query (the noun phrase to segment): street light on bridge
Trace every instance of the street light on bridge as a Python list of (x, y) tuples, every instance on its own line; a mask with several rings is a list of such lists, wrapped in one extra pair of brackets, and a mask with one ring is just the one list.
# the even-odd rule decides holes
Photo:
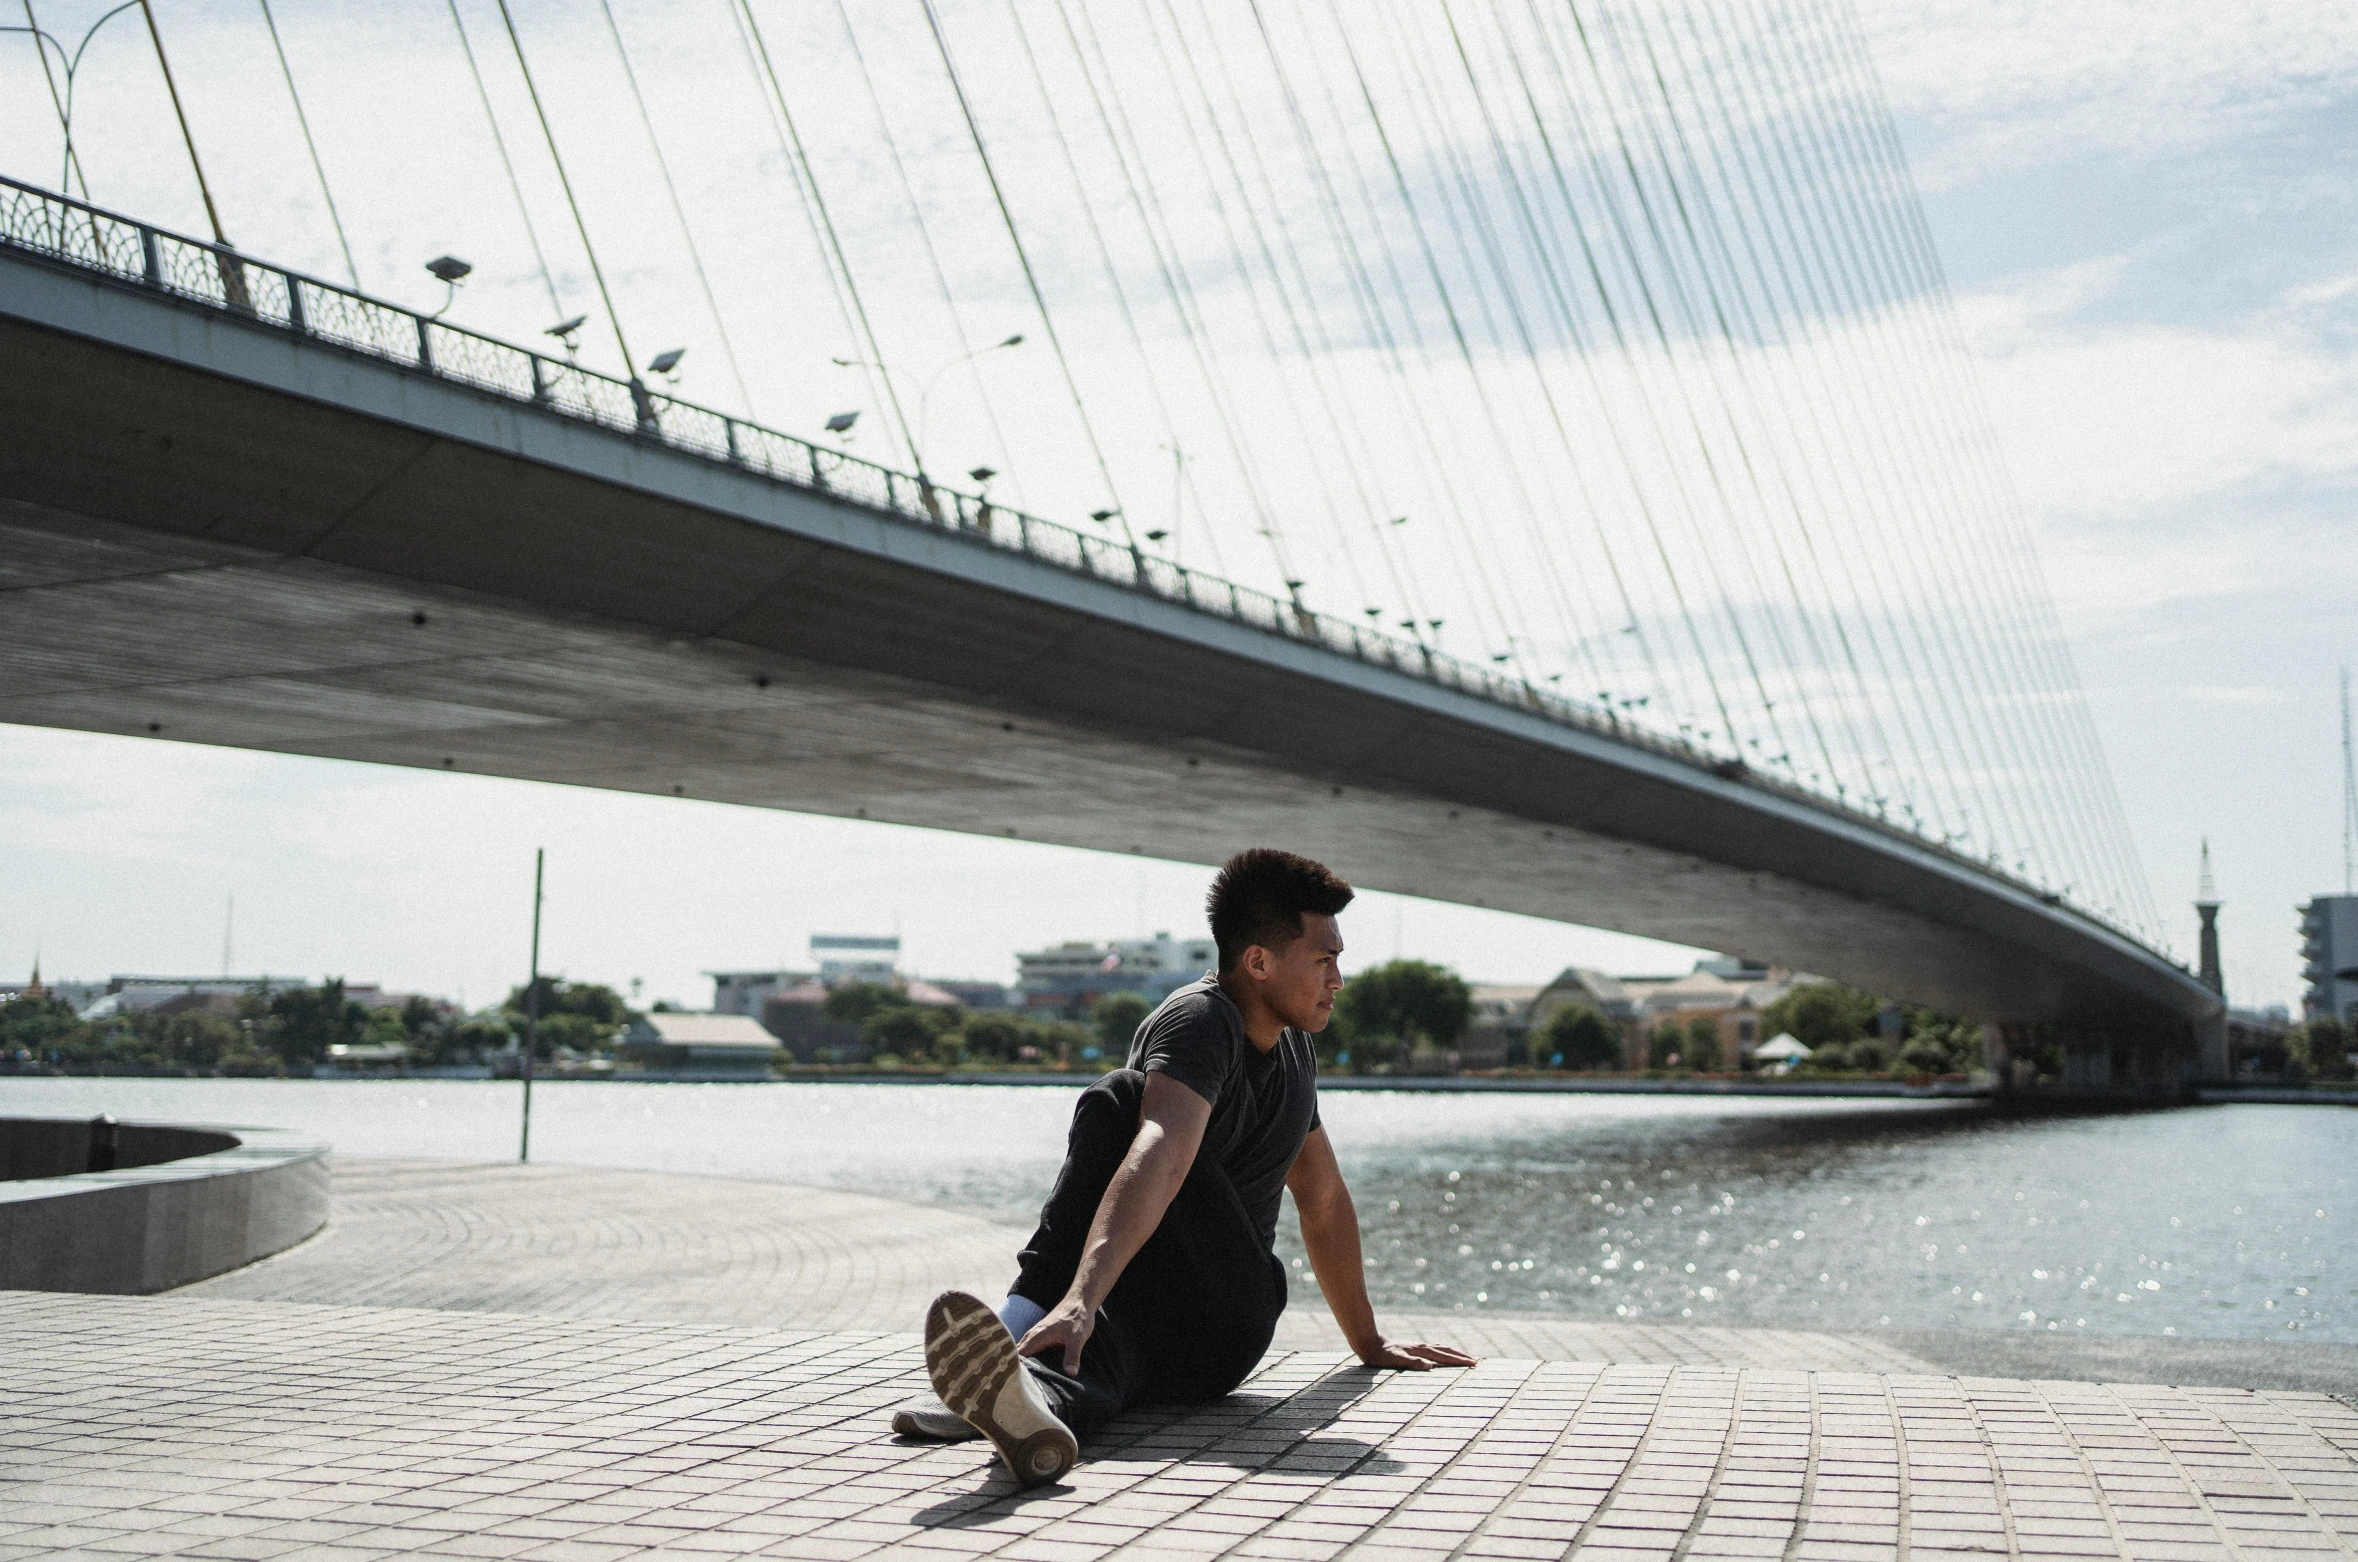
[(425, 263), (425, 270), (446, 285), (446, 296), (443, 305), (427, 318), (438, 319), (454, 304), (456, 288), (474, 269), (471, 263), (453, 255), (445, 254)]
[[(997, 342), (971, 350), (946, 360), (934, 369), (921, 381), (918, 396), (919, 414), (911, 452), (919, 479), (930, 487), (923, 451), (928, 439), (930, 394), (942, 375), (987, 354), (1020, 346), (1025, 342), (1024, 333), (1016, 332)], [(835, 357), (830, 360), (839, 368), (859, 367), (872, 368), (890, 378), (900, 371), (880, 360)]]

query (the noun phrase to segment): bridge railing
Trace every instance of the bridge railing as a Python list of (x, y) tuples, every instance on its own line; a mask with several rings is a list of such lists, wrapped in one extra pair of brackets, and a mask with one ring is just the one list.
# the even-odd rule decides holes
[[(2057, 905), (2054, 893), (1903, 825), (1627, 719), (1609, 706), (1591, 706), (1434, 647), (1189, 568), (1109, 536), (1087, 532), (724, 413), (483, 335), (322, 280), (253, 260), (233, 248), (171, 232), (0, 176), (0, 244), (76, 268), (710, 459), (783, 483), (840, 497), (925, 526), (1031, 558), (1614, 740), (1781, 795), (1936, 853)], [(2075, 904), (2073, 912), (2135, 941), (2136, 935)]]

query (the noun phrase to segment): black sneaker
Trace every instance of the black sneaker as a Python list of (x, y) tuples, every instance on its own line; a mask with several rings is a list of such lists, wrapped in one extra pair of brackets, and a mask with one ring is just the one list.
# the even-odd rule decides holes
[(891, 1429), (898, 1435), (933, 1441), (948, 1442), (971, 1440), (982, 1435), (962, 1418), (954, 1414), (934, 1396), (925, 1396), (909, 1401), (895, 1409), (891, 1419)]
[(924, 1350), (930, 1379), (947, 1410), (993, 1441), (1002, 1458), (1023, 1486), (1035, 1486), (1059, 1479), (1078, 1459), (1078, 1441), (1055, 1414), (1025, 1368), (1014, 1341), (988, 1304), (969, 1294), (952, 1290), (936, 1298), (927, 1312)]

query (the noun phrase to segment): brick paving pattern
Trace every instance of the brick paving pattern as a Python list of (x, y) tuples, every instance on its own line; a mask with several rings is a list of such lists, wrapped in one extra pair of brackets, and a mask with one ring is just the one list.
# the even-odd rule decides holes
[[(967, 1214), (849, 1193), (737, 1179), (560, 1166), (337, 1159), (330, 1227), (295, 1250), (178, 1293), (221, 1298), (814, 1329), (917, 1331), (926, 1303), (941, 1290), (959, 1286), (994, 1300), (1003, 1295), (1026, 1231)], [(1870, 1337), (1795, 1330), (1663, 1327), (1511, 1312), (1386, 1313), (1392, 1333), (1442, 1340), (1482, 1355), (1891, 1372), (1934, 1372), (1928, 1363)], [(1278, 1348), (1339, 1351), (1344, 1344), (1313, 1286), (1299, 1278), (1276, 1342)]]
[(594, 1562), (643, 1557), (1217, 1558), (1752, 1558), (1834, 1562), (1911, 1556), (2118, 1557), (2159, 1562), (2308, 1562), (2352, 1554), (2358, 1519), (2358, 1411), (2326, 1395), (1795, 1371), (1742, 1366), (1491, 1360), (1470, 1371), (1377, 1375), (1314, 1352), (1274, 1354), (1239, 1395), (1206, 1410), (1130, 1416), (1093, 1442), (1067, 1484), (1021, 1493), (980, 1445), (911, 1444), (890, 1437), (882, 1413), (922, 1383), (908, 1337), (259, 1302), (180, 1294), (143, 1300), (0, 1292), (0, 1558), (170, 1556), (323, 1562), (404, 1556)]
[(334, 1161), (330, 1224), (321, 1234), (290, 1251), (177, 1293), (239, 1299), (822, 1329), (918, 1329), (926, 1301), (945, 1287), (1005, 1283), (1025, 1234), (972, 1215), (853, 1193), (761, 1181), (579, 1167), (342, 1159)]

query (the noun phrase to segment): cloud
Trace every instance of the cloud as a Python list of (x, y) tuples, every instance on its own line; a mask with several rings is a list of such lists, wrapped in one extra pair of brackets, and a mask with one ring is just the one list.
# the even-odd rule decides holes
[(2233, 0), (2217, 4), (2154, 4), (2147, 0), (1864, 0), (1859, 14), (1896, 112), (1933, 126), (1939, 139), (1916, 167), (1920, 180), (1937, 188), (1993, 166), (2033, 166), (2094, 152), (2159, 151), (2239, 141), (2358, 91), (2358, 32), (2341, 0)]
[(2188, 689), (2185, 694), (2188, 699), (2214, 705), (2272, 708), (2293, 706), (2298, 701), (2292, 691), (2279, 687), (2255, 686), (2201, 686)]

